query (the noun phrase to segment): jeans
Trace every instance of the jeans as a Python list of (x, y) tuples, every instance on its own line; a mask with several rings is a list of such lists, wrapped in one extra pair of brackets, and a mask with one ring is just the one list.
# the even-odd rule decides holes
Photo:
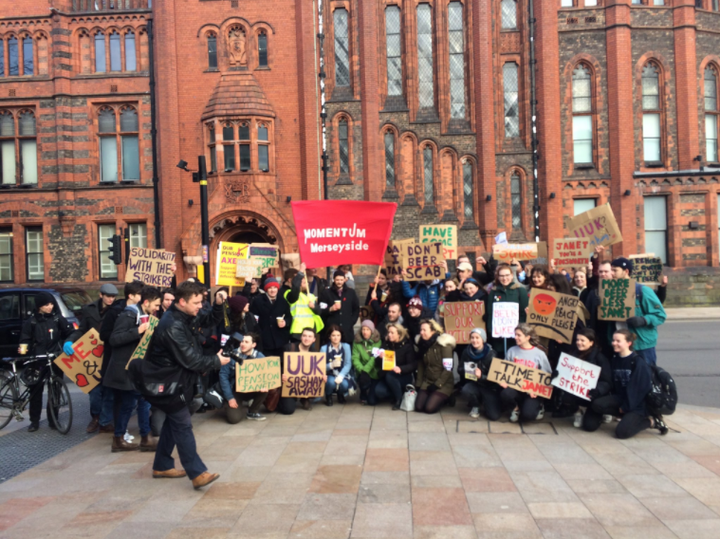
[[(606, 395), (608, 396), (599, 397), (591, 402), (586, 411), (583, 418), (583, 429), (589, 432), (593, 432), (599, 428), (602, 421), (602, 416), (606, 414), (616, 416), (620, 415), (620, 407), (622, 403), (621, 399), (614, 395)], [(650, 421), (648, 417), (642, 414), (632, 412), (623, 414), (621, 419), (616, 428), (615, 434), (618, 439), (627, 439), (650, 427)]]
[(644, 350), (637, 350), (636, 353), (640, 356), (644, 358), (649, 365), (653, 366), (657, 365), (657, 361), (656, 348), (652, 347)]
[(389, 370), (381, 381), (376, 385), (375, 390), (376, 397), (378, 401), (382, 401), (391, 400), (394, 404), (402, 400), (406, 386), (413, 382), (412, 374), (399, 374)]
[(242, 408), (241, 401), (246, 400), (252, 400), (252, 403), (249, 407), (247, 413), (255, 413), (259, 412), (261, 406), (265, 401), (268, 395), (268, 392), (254, 392), (252, 393), (235, 393), (234, 397), (238, 405), (238, 408), (231, 408), (228, 403), (226, 406), (226, 418), (228, 423), (232, 424), (236, 424), (240, 422), (244, 414)]
[(119, 437), (124, 436), (133, 411), (137, 406), (139, 431), (141, 436), (147, 436), (150, 432), (150, 421), (149, 417), (150, 405), (137, 391), (119, 391), (121, 399), (120, 409), (115, 427), (114, 436)]
[(188, 407), (184, 407), (177, 412), (167, 413), (158, 442), (153, 467), (153, 471), (166, 471), (174, 468), (175, 464), (172, 453), (176, 445), (181, 463), (191, 481), (208, 470), (197, 453), (197, 448), (192, 428), (191, 415)]
[(483, 403), (485, 415), (489, 420), (494, 421), (498, 420), (502, 413), (502, 405), (500, 397), (500, 385), (496, 388), (470, 381), (463, 386), (461, 392), (468, 400), (472, 407), (478, 407)]
[(540, 398), (532, 398), (529, 394), (510, 388), (503, 388), (500, 394), (500, 398), (504, 406), (513, 408), (518, 407), (520, 412), (520, 418), (524, 421), (531, 421), (536, 419), (543, 402)]
[(325, 396), (330, 396), (337, 390), (338, 394), (342, 394), (344, 396), (348, 396), (349, 384), (348, 379), (344, 378), (339, 387), (337, 385), (335, 381), (335, 377), (331, 374), (329, 374), (326, 384)]
[(89, 392), (91, 417), (99, 417), (99, 424), (102, 426), (110, 425), (113, 421), (113, 390), (100, 384)]

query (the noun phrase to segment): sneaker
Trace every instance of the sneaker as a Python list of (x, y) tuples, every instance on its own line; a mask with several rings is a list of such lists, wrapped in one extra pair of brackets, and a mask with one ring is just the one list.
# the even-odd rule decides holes
[(603, 415), (602, 422), (608, 424), (606, 423), (611, 423), (613, 419), (613, 416), (608, 414), (604, 414), (606, 415)]
[(257, 412), (253, 413), (249, 412), (246, 414), (246, 418), (249, 420), (261, 421), (265, 421), (267, 418), (259, 413)]
[(472, 418), (479, 418), (479, 407), (473, 407), (470, 412), (469, 416)]
[(664, 422), (662, 416), (653, 416), (653, 423), (654, 421), (653, 428), (654, 428), (658, 429), (661, 435), (665, 435), (667, 434), (669, 429), (668, 428)]
[(509, 420), (513, 423), (517, 423), (519, 421), (519, 417), (520, 413), (518, 409), (516, 409), (511, 412)]
[(575, 428), (579, 428), (582, 426), (583, 418), (583, 414), (581, 411), (577, 411), (574, 415), (573, 425)]
[(536, 420), (539, 421), (543, 419), (544, 417), (545, 412), (544, 405), (541, 405), (540, 409), (536, 417)]

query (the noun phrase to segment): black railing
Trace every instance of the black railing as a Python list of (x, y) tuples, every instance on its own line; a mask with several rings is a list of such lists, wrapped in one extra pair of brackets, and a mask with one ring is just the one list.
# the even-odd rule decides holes
[(143, 9), (148, 9), (152, 8), (152, 0), (73, 0), (72, 7), (74, 12), (102, 12), (123, 11)]

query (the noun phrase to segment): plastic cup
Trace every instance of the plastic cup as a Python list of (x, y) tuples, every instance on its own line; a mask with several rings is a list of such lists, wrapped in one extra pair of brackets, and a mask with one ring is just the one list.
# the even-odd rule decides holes
[(23, 355), (27, 354), (28, 350), (28, 344), (20, 344), (19, 347), (19, 352), (22, 356)]
[(140, 318), (140, 323), (143, 324), (148, 322), (149, 320), (149, 315), (141, 315)]

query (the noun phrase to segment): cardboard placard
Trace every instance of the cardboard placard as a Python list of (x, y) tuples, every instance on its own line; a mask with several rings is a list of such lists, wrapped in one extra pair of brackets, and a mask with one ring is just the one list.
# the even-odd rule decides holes
[(537, 257), (533, 259), (528, 260), (527, 263), (534, 265), (549, 265), (548, 252), (548, 245), (546, 241), (541, 241), (536, 243), (537, 247)]
[(249, 255), (250, 258), (260, 259), (262, 261), (261, 270), (265, 268), (272, 268), (279, 267), (279, 247), (271, 244), (259, 243), (259, 244), (250, 244)]
[(236, 269), (236, 277), (241, 278), (245, 281), (260, 277), (261, 275), (263, 261), (261, 259), (253, 258), (247, 258), (245, 259), (238, 259)]
[(589, 261), (589, 253), (591, 249), (589, 240), (585, 240), (573, 238), (557, 239), (552, 241), (552, 257), (555, 261), (556, 268), (560, 269), (565, 268), (567, 269), (587, 266)]
[(470, 341), (470, 332), (475, 328), (485, 328), (485, 323), (483, 319), (485, 312), (485, 302), (477, 301), (471, 302), (448, 302), (444, 303), (444, 320), (446, 333), (453, 336), (458, 344), (468, 344)]
[(243, 287), (245, 283), (245, 279), (241, 277), (237, 277), (237, 270), (238, 260), (247, 259), (249, 248), (248, 244), (225, 242), (220, 242), (218, 245), (215, 269), (215, 280), (214, 284), (218, 286), (236, 286)]
[(573, 342), (573, 336), (576, 326), (581, 303), (578, 297), (535, 288), (532, 288), (529, 300), (527, 322), (535, 328), (538, 335), (570, 344)]
[(295, 268), (295, 269), (299, 268), (300, 264), (300, 257), (298, 253), (285, 253), (280, 256), (283, 271), (289, 269)]
[(457, 234), (457, 225), (419, 225), (419, 243), (433, 243), (440, 242), (443, 246), (443, 255), (445, 259), (451, 260), (456, 259), (458, 253)]
[(149, 325), (148, 329), (143, 333), (141, 339), (127, 363), (125, 369), (127, 370), (130, 363), (137, 358), (144, 358), (152, 336), (159, 322), (159, 318), (154, 316), (150, 316), (148, 321)]
[(499, 384), (504, 382), (509, 388), (548, 399), (552, 396), (551, 373), (547, 373), (543, 371), (512, 362), (494, 358), (491, 365), (488, 375), (488, 380)]
[(283, 382), (282, 389), (282, 397), (309, 398), (322, 397), (325, 393), (325, 383), (323, 379), (326, 373), (326, 353), (312, 352), (285, 352), (284, 357), (284, 373), (289, 376), (288, 380)]
[(590, 251), (595, 247), (600, 245), (607, 246), (622, 242), (623, 240), (622, 235), (609, 203), (607, 203), (582, 213), (570, 219), (568, 223), (568, 236), (578, 239), (584, 239), (589, 241)]
[(412, 281), (439, 279), (444, 278), (445, 274), (444, 268), (441, 265), (445, 259), (443, 255), (444, 249), (441, 243), (438, 242), (434, 243), (412, 243), (403, 245), (403, 252), (402, 261), (404, 270), (409, 274), (407, 280)]
[(519, 304), (512, 302), (498, 302), (493, 304), (492, 335), (493, 338), (514, 338), (516, 328), (519, 323)]
[(644, 284), (659, 284), (662, 278), (663, 266), (662, 258), (657, 257), (650, 253), (645, 254), (631, 255), (630, 258), (633, 263), (632, 277), (638, 282)]
[(392, 240), (387, 243), (384, 265), (387, 273), (387, 279), (391, 280), (393, 276), (402, 274), (402, 259), (403, 247), (404, 245), (414, 243), (414, 239), (410, 239)]
[(173, 274), (172, 267), (175, 262), (175, 253), (157, 249), (152, 249), (136, 247), (131, 247), (125, 277), (125, 282), (140, 281), (148, 285), (160, 288), (170, 287), (172, 283)]
[(588, 391), (596, 388), (602, 368), (565, 353), (561, 353), (557, 366), (558, 376), (552, 381), (552, 385), (572, 394), (589, 401)]
[(242, 366), (236, 362), (236, 392), (241, 393), (252, 393), (277, 388), (282, 386), (280, 362), (280, 357), (263, 357), (265, 358), (244, 359)]
[(633, 279), (601, 279), (599, 283), (599, 290), (598, 294), (601, 302), (598, 308), (598, 317), (600, 320), (613, 321), (625, 321), (629, 318), (635, 316), (635, 300), (636, 302), (635, 285), (636, 281)]
[(507, 244), (497, 244), (492, 246), (493, 256), (500, 263), (509, 263), (513, 258), (519, 261), (524, 261), (533, 260), (538, 258), (538, 243), (514, 244), (505, 243)]
[(390, 350), (384, 350), (383, 360), (382, 365), (382, 371), (389, 371), (393, 370), (396, 365), (396, 359), (395, 352)]
[(86, 395), (101, 382), (100, 373), (103, 365), (104, 345), (95, 329), (91, 329), (73, 344), (74, 353), (70, 356), (63, 353), (53, 361)]

